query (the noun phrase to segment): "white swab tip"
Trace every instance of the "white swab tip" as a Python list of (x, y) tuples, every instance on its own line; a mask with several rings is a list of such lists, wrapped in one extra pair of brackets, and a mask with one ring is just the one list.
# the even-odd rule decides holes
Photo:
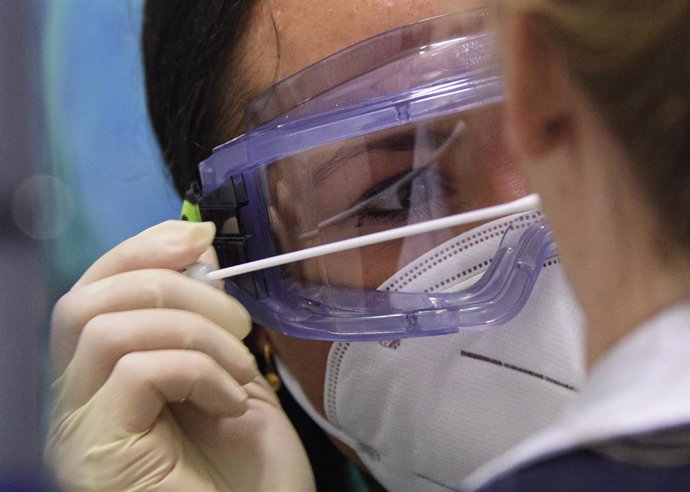
[(211, 265), (204, 263), (199, 262), (191, 265), (185, 269), (184, 274), (189, 277), (196, 280), (206, 283), (212, 284), (213, 280), (209, 278), (208, 274), (215, 270)]

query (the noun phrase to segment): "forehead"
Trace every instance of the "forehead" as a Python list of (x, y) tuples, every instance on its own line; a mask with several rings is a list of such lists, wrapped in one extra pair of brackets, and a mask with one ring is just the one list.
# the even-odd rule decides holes
[(247, 45), (249, 50), (247, 60), (251, 63), (253, 81), (262, 89), (344, 48), (382, 32), (420, 20), (453, 11), (480, 6), (487, 2), (476, 0), (260, 0), (254, 15)]

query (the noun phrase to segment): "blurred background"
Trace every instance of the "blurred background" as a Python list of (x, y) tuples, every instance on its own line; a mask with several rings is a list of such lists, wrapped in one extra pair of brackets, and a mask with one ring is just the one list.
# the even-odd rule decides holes
[(0, 477), (0, 490), (51, 490), (41, 465), (42, 437), (45, 431), (47, 395), (50, 383), (48, 372), (49, 311), (52, 305), (95, 259), (124, 239), (155, 223), (178, 216), (180, 203), (168, 182), (147, 120), (139, 48), (142, 0), (0, 0), (0, 203), (5, 211), (0, 217), (0, 289)]

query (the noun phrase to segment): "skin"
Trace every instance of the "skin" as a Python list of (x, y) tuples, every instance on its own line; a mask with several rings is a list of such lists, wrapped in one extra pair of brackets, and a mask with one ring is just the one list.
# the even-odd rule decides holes
[(590, 366), (597, 362), (608, 350), (647, 319), (665, 308), (690, 297), (690, 285), (687, 280), (690, 269), (690, 258), (678, 246), (663, 256), (657, 247), (662, 239), (662, 221), (631, 170), (631, 158), (626, 148), (604, 122), (597, 109), (569, 73), (557, 51), (526, 15), (507, 8), (503, 21), (507, 100), (506, 104), (507, 126), (512, 149), (522, 162), (531, 187), (541, 195), (543, 206), (555, 234), (568, 277), (581, 303), (587, 317), (587, 359)]

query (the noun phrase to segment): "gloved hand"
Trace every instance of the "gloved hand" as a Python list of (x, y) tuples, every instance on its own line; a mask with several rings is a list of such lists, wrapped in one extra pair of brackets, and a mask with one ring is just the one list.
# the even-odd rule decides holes
[(65, 490), (163, 490), (188, 491), (227, 490), (242, 491), (311, 490), (315, 488), (309, 462), (299, 439), (272, 390), (257, 371), (255, 361), (240, 339), (250, 331), (250, 318), (242, 306), (224, 292), (184, 276), (178, 271), (197, 261), (214, 262), (215, 255), (210, 247), (214, 234), (214, 225), (172, 221), (151, 228), (121, 244), (95, 262), (77, 283), (55, 306), (52, 319), (53, 407), (45, 454), (58, 485)]

